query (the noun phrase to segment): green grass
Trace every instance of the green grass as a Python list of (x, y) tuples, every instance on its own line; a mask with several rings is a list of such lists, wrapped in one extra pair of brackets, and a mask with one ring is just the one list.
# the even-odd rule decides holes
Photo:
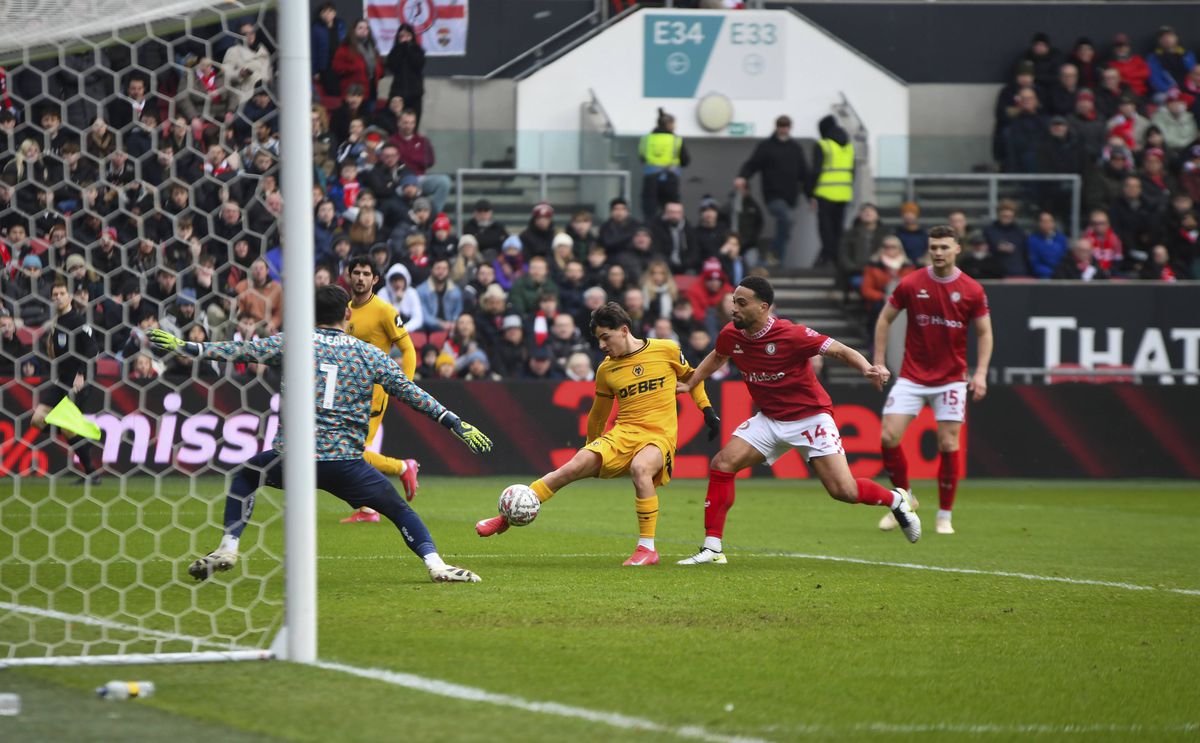
[[(483, 541), (472, 533), (473, 521), (492, 512), (505, 481), (426, 478), (416, 503), (446, 558), (482, 574), (480, 585), (433, 585), (390, 525), (337, 525), (346, 509), (329, 495), (319, 496), (320, 657), (327, 661), (415, 674), (504, 694), (644, 718), (665, 727), (650, 732), (442, 697), (332, 671), (278, 663), (0, 670), (0, 689), (27, 693), (26, 713), (0, 720), (0, 740), (244, 740), (678, 740), (678, 728), (701, 725), (710, 734), (779, 740), (953, 740), (964, 739), (1174, 740), (1200, 736), (1200, 596), (1169, 591), (1200, 588), (1200, 487), (1193, 483), (964, 482), (953, 537), (933, 534), (933, 485), (919, 482), (928, 532), (917, 546), (874, 527), (880, 510), (834, 503), (812, 481), (740, 481), (727, 532), (730, 564), (722, 567), (622, 569), (637, 528), (626, 481), (578, 483), (555, 497), (533, 526)], [(248, 644), (267, 643), (279, 619), (281, 524), (274, 495), (262, 499), (246, 543), (257, 543), (234, 574), (154, 592), (128, 587), (139, 569), (147, 583), (181, 576), (184, 557), (213, 548), (219, 535), (220, 481), (177, 479), (118, 497), (108, 487), (86, 499), (63, 487), (49, 498), (43, 484), (21, 483), (18, 495), (0, 502), (0, 600), (43, 606), (51, 593), (60, 611), (83, 611), (68, 584), (89, 590), (89, 610), (128, 624), (159, 601), (184, 613), (153, 612), (147, 626), (190, 634), (218, 634)], [(678, 480), (663, 491), (658, 547), (667, 564), (690, 553), (700, 541), (704, 483)], [(148, 649), (120, 633), (10, 616), (0, 611), (0, 655), (10, 644), (32, 653), (31, 632), (54, 641), (106, 638), (118, 649)], [(1137, 584), (1145, 590), (811, 559), (813, 555)], [(150, 700), (111, 705), (88, 698), (87, 690), (113, 677), (156, 680), (160, 693)], [(88, 533), (89, 549), (103, 560), (78, 559), (83, 542), (62, 526), (68, 518)], [(37, 550), (51, 549), (67, 566), (25, 564)], [(228, 603), (252, 601), (250, 629)], [(33, 520), (55, 540), (40, 542), (26, 526)], [(117, 559), (122, 543), (135, 561)]]

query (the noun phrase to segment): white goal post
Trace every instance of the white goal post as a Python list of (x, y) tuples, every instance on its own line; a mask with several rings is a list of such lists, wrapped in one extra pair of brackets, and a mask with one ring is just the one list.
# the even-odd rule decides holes
[[(15, 344), (0, 349), (0, 666), (217, 662), (281, 658), (308, 664), (317, 660), (315, 458), (312, 353), (314, 302), (312, 88), (309, 3), (293, 0), (24, 0), (0, 5), (0, 107), (17, 115), (0, 168), (0, 228), (13, 255), (0, 276), (0, 326), (16, 325)], [(176, 288), (160, 305), (159, 320), (190, 301), (196, 316), (178, 334), (200, 325), (210, 339), (242, 330), (236, 304), (221, 298), (203, 307), (185, 285), (205, 256), (218, 256), (217, 277), (247, 272), (239, 242), (256, 247), (281, 275), (287, 335), (282, 378), (248, 367), (237, 371), (138, 352), (138, 324), (165, 282)], [(93, 292), (84, 306), (97, 348), (84, 384), (90, 403), (79, 407), (104, 433), (99, 445), (87, 451), (56, 428), (33, 426), (34, 407), (53, 387), (52, 364), (38, 350), (56, 333), (54, 306), (16, 281), (38, 281), (24, 255), (36, 256), (49, 282), (61, 275), (73, 291), (85, 282)], [(286, 496), (262, 491), (235, 569), (200, 584), (188, 577), (187, 564), (218, 546), (225, 494), (237, 463), (268, 447), (280, 420), (287, 421)], [(277, 105), (278, 153), (270, 168), (224, 176), (241, 144), (242, 107), (262, 85)], [(243, 42), (239, 26), (253, 24), (270, 55), (269, 74), (226, 75), (222, 56)], [(112, 111), (128, 105), (127, 84), (135, 77), (145, 83), (148, 103), (134, 106), (132, 122), (117, 122)], [(226, 235), (216, 226), (231, 201), (239, 207), (242, 230)], [(166, 253), (176, 244), (194, 247), (188, 267), (167, 263)], [(123, 257), (104, 270), (95, 261), (114, 239)], [(180, 116), (186, 152), (165, 146)], [(83, 463), (89, 451), (103, 461), (98, 484)], [(271, 183), (283, 200), (282, 217), (269, 209)], [(62, 259), (73, 250), (86, 258), (82, 271)], [(59, 115), (58, 137), (44, 125), (46, 113)], [(148, 241), (159, 263), (138, 263)], [(40, 148), (39, 161), (23, 149), (30, 139)], [(182, 227), (183, 216), (195, 229), (191, 243)], [(182, 185), (183, 208), (169, 206)], [(55, 242), (55, 226), (65, 228), (65, 243)], [(140, 375), (143, 354), (154, 377)], [(252, 140), (242, 154), (258, 154)]]

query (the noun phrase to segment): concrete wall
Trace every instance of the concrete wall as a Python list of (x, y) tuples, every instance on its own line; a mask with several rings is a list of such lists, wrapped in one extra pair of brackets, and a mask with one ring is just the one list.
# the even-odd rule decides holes
[(450, 173), (459, 168), (480, 167), (484, 161), (503, 159), (516, 142), (516, 114), (515, 85), (511, 79), (497, 79), (485, 81), (464, 81), (447, 78), (427, 78), (422, 127), (432, 139), (438, 158), (437, 171)]
[(991, 137), (995, 99), (1001, 86), (997, 84), (943, 84), (932, 83), (909, 85), (909, 159), (910, 173), (969, 172), (976, 166), (991, 163)]

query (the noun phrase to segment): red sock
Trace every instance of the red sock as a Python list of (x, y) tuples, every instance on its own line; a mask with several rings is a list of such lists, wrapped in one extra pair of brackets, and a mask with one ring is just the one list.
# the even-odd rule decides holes
[(723, 535), (724, 526), (727, 514), (735, 499), (735, 473), (724, 472), (710, 469), (709, 480), (706, 497), (704, 516), (706, 535), (720, 539)]
[(892, 492), (872, 480), (865, 478), (858, 478), (856, 481), (858, 488), (857, 502), (861, 504), (874, 505), (881, 505), (891, 508), (894, 497)]
[(909, 484), (907, 460), (901, 447), (897, 446), (892, 448), (882, 447), (882, 457), (885, 470), (888, 474), (894, 487), (909, 490)]
[(940, 462), (938, 474), (938, 484), (940, 509), (948, 511), (952, 509), (956, 494), (957, 483), (959, 475), (959, 452), (942, 452), (940, 456)]

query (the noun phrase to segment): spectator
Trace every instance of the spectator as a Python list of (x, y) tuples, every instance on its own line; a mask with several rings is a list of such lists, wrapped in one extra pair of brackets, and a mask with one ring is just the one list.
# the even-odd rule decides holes
[(1067, 237), (1058, 229), (1054, 214), (1044, 210), (1038, 214), (1037, 228), (1028, 237), (1026, 243), (1026, 251), (1029, 259), (1032, 276), (1043, 279), (1050, 278), (1068, 250)]
[(467, 221), (463, 228), (464, 235), (473, 235), (478, 241), (479, 247), (484, 257), (490, 260), (500, 253), (501, 247), (508, 236), (507, 229), (500, 223), (495, 221), (493, 207), (490, 201), (486, 199), (480, 199), (474, 203), (472, 218)]
[(457, 368), (457, 360), (453, 354), (446, 350), (442, 350), (437, 357), (435, 363), (435, 378), (440, 379), (452, 379), (455, 377)]
[(705, 262), (700, 279), (687, 290), (687, 298), (692, 306), (694, 318), (706, 327), (710, 336), (715, 337), (717, 332), (724, 324), (727, 319), (724, 315), (722, 307), (725, 296), (733, 292), (733, 288), (728, 282), (725, 273), (721, 270), (719, 261), (711, 258)]
[(857, 287), (861, 282), (860, 278), (864, 267), (870, 259), (879, 249), (888, 231), (880, 222), (877, 208), (872, 204), (863, 204), (851, 228), (843, 234), (837, 262), (837, 286), (847, 297), (850, 290)]
[(1094, 257), (1093, 245), (1090, 240), (1085, 237), (1072, 242), (1070, 251), (1062, 260), (1056, 269), (1052, 278), (1062, 280), (1079, 280), (1083, 281), (1104, 280), (1110, 278), (1109, 270), (1099, 265)]
[(317, 8), (311, 32), (311, 53), (312, 73), (316, 82), (320, 84), (325, 95), (333, 97), (340, 96), (342, 92), (340, 81), (332, 66), (334, 53), (340, 46), (346, 35), (345, 22), (337, 16), (336, 6), (331, 2), (324, 2)]
[(481, 351), (476, 351), (459, 360), (466, 366), (461, 378), (467, 381), (502, 381), (502, 376), (490, 370), (490, 362), (486, 354)]
[(1016, 203), (1009, 201), (1001, 201), (997, 209), (997, 219), (983, 231), (991, 252), (1000, 260), (1005, 277), (1017, 277), (1029, 275), (1025, 252), (1026, 234), (1016, 222)]
[[(650, 228), (643, 226), (635, 231), (627, 249), (617, 257), (616, 263), (622, 267), (632, 280), (636, 281), (645, 271), (653, 260), (665, 260), (665, 254), (656, 247)], [(607, 274), (607, 265), (601, 268), (601, 274)]]
[(651, 324), (646, 337), (658, 339), (669, 340), (678, 345), (682, 345), (680, 338), (674, 331), (670, 318), (666, 317), (661, 317), (654, 320)]
[(371, 248), (369, 255), (369, 259), (374, 265), (376, 277), (384, 276), (392, 264), (391, 256), (391, 252), (386, 243), (376, 243)]
[(1167, 237), (1167, 246), (1172, 262), (1181, 267), (1179, 273), (1180, 277), (1189, 279), (1195, 278), (1198, 258), (1200, 258), (1200, 218), (1195, 211), (1189, 211), (1180, 218), (1178, 227), (1169, 230)]
[(1149, 91), (1149, 85), (1151, 70), (1146, 60), (1140, 55), (1133, 53), (1128, 34), (1120, 33), (1113, 38), (1112, 59), (1108, 62), (1108, 67), (1117, 71), (1121, 81), (1135, 96), (1142, 97), (1146, 96)]
[(281, 285), (270, 277), (267, 262), (259, 257), (253, 261), (250, 267), (249, 276), (239, 282), (236, 287), (237, 303), (239, 317), (249, 317), (257, 324), (265, 322), (268, 336), (277, 332), (283, 327), (283, 298)]
[(537, 256), (549, 258), (554, 249), (554, 208), (544, 201), (533, 207), (533, 211), (529, 218), (529, 224), (521, 233), (521, 245), (525, 252), (525, 260), (530, 260)]
[(18, 212), (28, 215), (36, 214), (42, 211), (46, 200), (46, 194), (61, 181), (62, 174), (57, 162), (43, 156), (40, 145), (33, 139), (24, 139), (13, 159), (6, 164), (0, 174), (0, 181), (15, 192), (11, 200), (15, 205)]
[(1063, 59), (1061, 53), (1051, 45), (1049, 36), (1043, 32), (1038, 32), (1033, 36), (1030, 46), (1023, 59), (1033, 64), (1035, 84), (1044, 91), (1052, 88), (1055, 83)]
[(448, 176), (432, 174), (428, 172), (437, 162), (432, 142), (418, 131), (418, 114), (411, 109), (407, 109), (400, 115), (398, 132), (387, 141), (397, 146), (401, 161), (410, 172), (418, 177), (422, 194), (426, 195), (432, 203), (434, 211), (441, 212), (449, 195), (450, 181)]
[(1098, 116), (1095, 104), (1095, 95), (1091, 90), (1083, 89), (1077, 95), (1073, 111), (1067, 118), (1070, 129), (1076, 139), (1082, 144), (1085, 157), (1084, 170), (1089, 170), (1098, 162), (1107, 137), (1107, 128), (1104, 121)]
[(1128, 85), (1122, 82), (1121, 75), (1117, 69), (1110, 67), (1101, 72), (1101, 85), (1096, 91), (1096, 106), (1100, 118), (1106, 121), (1117, 115), (1121, 99), (1127, 96), (1133, 98), (1134, 94)]
[(1158, 218), (1158, 210), (1155, 203), (1145, 198), (1142, 180), (1138, 176), (1130, 175), (1123, 179), (1121, 195), (1111, 203), (1108, 213), (1108, 219), (1121, 244), (1125, 250), (1140, 251), (1143, 255), (1150, 248)]
[(522, 242), (518, 236), (512, 235), (504, 240), (501, 253), (493, 263), (496, 273), (496, 281), (503, 289), (510, 290), (514, 282), (524, 273), (525, 265)]
[(537, 306), (525, 315), (526, 330), (526, 340), (536, 347), (540, 347), (549, 340), (552, 322), (559, 314), (557, 293), (546, 291), (537, 296)]
[(1166, 104), (1158, 108), (1150, 120), (1153, 125), (1158, 127), (1162, 134), (1168, 152), (1172, 157), (1197, 139), (1198, 130), (1196, 119), (1188, 109), (1188, 104), (1179, 88), (1172, 88), (1165, 93)]
[(1059, 69), (1057, 81), (1050, 91), (1047, 108), (1050, 115), (1064, 116), (1074, 111), (1074, 103), (1080, 89), (1078, 68), (1073, 64), (1063, 64)]
[(400, 222), (391, 232), (388, 241), (394, 250), (396, 246), (405, 242), (410, 235), (419, 234), (428, 242), (430, 234), (432, 207), (430, 200), (424, 197), (418, 197), (412, 203), (411, 208)]
[(529, 357), (529, 350), (525, 343), (524, 325), (519, 315), (512, 314), (504, 317), (501, 327), (501, 340), (491, 351), (490, 356), (492, 369), (505, 378), (514, 378), (524, 370), (526, 362)]
[(694, 230), (698, 250), (702, 258), (706, 258), (718, 255), (720, 248), (729, 232), (729, 225), (721, 220), (719, 207), (716, 200), (706, 194), (701, 200), (699, 206), (699, 218)]
[(820, 136), (813, 165), (812, 186), (808, 191), (815, 201), (821, 245), (821, 252), (817, 262), (819, 265), (835, 261), (844, 229), (846, 205), (852, 200), (855, 163), (854, 148), (847, 133), (837, 123), (836, 119), (832, 115), (821, 118), (818, 126)]
[(920, 207), (912, 201), (903, 203), (900, 209), (901, 223), (895, 230), (895, 234), (899, 238), (910, 261), (914, 263), (922, 259), (928, 250), (928, 239), (926, 231), (919, 223)]
[(682, 169), (690, 164), (690, 156), (681, 137), (675, 133), (676, 122), (674, 117), (659, 107), (657, 122), (652, 132), (639, 139), (638, 155), (643, 165), (642, 196), (643, 219), (648, 222), (657, 218), (660, 204), (681, 201), (680, 185)]
[(400, 25), (393, 45), (386, 59), (387, 70), (392, 76), (392, 80), (389, 98), (401, 98), (406, 108), (414, 112), (415, 123), (419, 123), (422, 112), (424, 90), (424, 71), (426, 55), (421, 43), (417, 40), (414, 27), (407, 22)]
[(556, 365), (549, 349), (542, 347), (535, 347), (530, 353), (525, 367), (520, 375), (522, 379), (552, 381), (565, 379), (565, 375), (560, 368)]
[(536, 255), (529, 259), (527, 272), (514, 281), (509, 292), (509, 296), (514, 312), (523, 315), (528, 315), (536, 310), (539, 296), (547, 292), (552, 293), (557, 297), (557, 287), (550, 278), (547, 259), (543, 256)]
[(1156, 101), (1162, 101), (1170, 89), (1181, 87), (1196, 63), (1195, 55), (1180, 45), (1177, 34), (1171, 26), (1161, 26), (1157, 33), (1157, 47), (1147, 60), (1150, 76), (1149, 81), (1151, 90)]
[(600, 285), (607, 295), (615, 301), (620, 301), (624, 296), (625, 291), (629, 285), (627, 273), (624, 267), (620, 263), (608, 265), (604, 277), (604, 281)]
[(1004, 166), (1006, 171), (1012, 173), (1027, 173), (1036, 172), (1037, 149), (1046, 130), (1044, 119), (1041, 115), (1038, 96), (1034, 89), (1023, 89), (1016, 96), (1018, 111), (1005, 130), (1005, 151)]
[(485, 262), (479, 250), (479, 243), (473, 235), (463, 235), (456, 243), (451, 259), (451, 278), (460, 285), (470, 284), (476, 281), (477, 274), (480, 268), (486, 266), (489, 273), (489, 279), (484, 285), (494, 282), (494, 270), (492, 266)]
[[(1074, 135), (1065, 116), (1056, 115), (1050, 121), (1047, 135), (1038, 147), (1038, 172), (1052, 174), (1069, 174), (1082, 175), (1087, 161), (1085, 148), (1081, 140)], [(1064, 216), (1069, 213), (1072, 190), (1071, 184), (1059, 181), (1042, 182), (1037, 189), (1040, 203), (1055, 213)]]
[(1100, 83), (1100, 68), (1097, 63), (1095, 46), (1088, 37), (1080, 37), (1076, 42), (1074, 48), (1067, 60), (1077, 68), (1079, 77), (1079, 84), (1084, 88), (1095, 89)]
[(574, 317), (578, 317), (582, 310), (584, 303), (583, 295), (587, 288), (584, 278), (584, 266), (579, 260), (572, 260), (568, 264), (562, 275), (554, 280), (559, 288), (560, 305), (563, 311), (569, 313)]
[(642, 276), (641, 288), (645, 299), (647, 316), (652, 322), (659, 318), (671, 318), (673, 306), (679, 299), (679, 290), (666, 262), (660, 259), (651, 262)]
[(593, 381), (595, 377), (591, 359), (587, 353), (583, 352), (573, 353), (567, 360), (565, 370), (566, 378), (572, 381), (589, 382)]
[[(202, 56), (184, 78), (175, 100), (176, 110), (187, 119), (191, 121), (194, 127), (199, 127), (205, 124), (214, 125), (225, 122), (226, 115), (232, 113), (238, 103), (233, 99), (224, 70), (213, 60)], [(97, 124), (104, 123), (98, 117)]]
[(682, 354), (692, 367), (696, 367), (713, 351), (713, 344), (708, 331), (703, 328), (697, 327), (691, 329), (682, 348)]
[(1107, 208), (1121, 193), (1124, 178), (1133, 174), (1131, 153), (1122, 145), (1106, 147), (1102, 153), (1100, 168), (1084, 181), (1085, 192), (1084, 200), (1087, 209)]
[(449, 277), (450, 269), (448, 261), (442, 259), (432, 261), (429, 278), (416, 288), (421, 302), (425, 325), (424, 329), (428, 331), (450, 331), (456, 318), (462, 314), (463, 303), (461, 290)]
[(44, 276), (42, 271), (43, 265), (40, 257), (34, 254), (28, 254), (21, 261), (20, 270), (10, 278), (4, 288), (4, 292), (21, 324), (30, 327), (40, 327), (50, 319), (51, 307), (50, 295), (54, 283), (53, 275)]
[(742, 165), (734, 182), (735, 188), (744, 193), (748, 192), (748, 180), (757, 173), (761, 173), (763, 196), (767, 209), (775, 221), (775, 234), (768, 248), (767, 261), (769, 265), (779, 265), (783, 261), (791, 236), (793, 213), (802, 193), (811, 193), (809, 186), (811, 177), (806, 156), (798, 142), (791, 138), (792, 120), (787, 115), (776, 118), (774, 135), (757, 144), (749, 159)]
[(1011, 121), (1017, 118), (1022, 110), (1018, 100), (1019, 94), (1026, 89), (1036, 90), (1034, 79), (1034, 64), (1027, 60), (1022, 60), (1017, 66), (1013, 80), (1005, 85), (998, 94), (994, 110), (993, 157), (998, 162), (1004, 162), (1006, 157), (1006, 131)]
[[(420, 233), (413, 233), (406, 238), (398, 262), (406, 268), (412, 278), (411, 286), (416, 290), (429, 279), (433, 261), (427, 250), (427, 242), (425, 236)], [(393, 248), (393, 256), (396, 254)]]
[(717, 256), (721, 263), (723, 269), (730, 278), (731, 283), (738, 284), (745, 276), (746, 271), (742, 255), (742, 248), (741, 239), (737, 233), (730, 232), (726, 237), (720, 248)]
[(1111, 228), (1109, 218), (1106, 212), (1102, 210), (1094, 210), (1090, 216), (1088, 228), (1084, 231), (1083, 236), (1092, 250), (1096, 265), (1107, 275), (1120, 268), (1126, 259), (1124, 247), (1117, 233)]
[(16, 324), (11, 314), (4, 308), (0, 306), (0, 379), (19, 377), (21, 364), (32, 354), (32, 347), (28, 344), (24, 343), (16, 332)]
[(577, 260), (583, 260), (589, 247), (597, 241), (598, 231), (594, 224), (594, 218), (592, 212), (585, 210), (581, 210), (574, 213), (564, 234), (571, 238), (573, 252), (571, 257)]
[(1135, 151), (1140, 150), (1147, 130), (1150, 126), (1150, 122), (1138, 112), (1136, 100), (1130, 96), (1125, 96), (1119, 101), (1117, 114), (1108, 121), (1109, 139), (1116, 137), (1121, 139), (1127, 148)]
[(604, 282), (609, 264), (606, 251), (603, 245), (597, 244), (590, 248), (586, 257), (584, 282), (584, 286), (599, 286)]
[(669, 202), (664, 205), (661, 215), (654, 223), (652, 229), (652, 240), (655, 253), (666, 257), (672, 272), (676, 274), (695, 273), (700, 267), (703, 257), (692, 227), (687, 223), (682, 203), (677, 202)]
[(600, 225), (598, 238), (599, 244), (603, 246), (609, 255), (616, 256), (627, 249), (635, 231), (641, 224), (631, 216), (628, 206), (628, 202), (623, 198), (618, 197), (610, 200), (610, 218)]
[(399, 96), (391, 96), (388, 100), (387, 106), (374, 112), (373, 122), (375, 126), (384, 130), (390, 136), (396, 135), (399, 131), (399, 120), (406, 107), (404, 99)]
[(960, 246), (964, 248), (968, 245), (969, 238), (978, 232), (969, 223), (965, 212), (960, 209), (957, 209), (950, 212), (947, 216), (947, 223), (955, 232), (955, 237)]
[(247, 22), (238, 27), (242, 42), (229, 48), (222, 59), (222, 63), (229, 85), (237, 99), (235, 103), (245, 102), (257, 87), (271, 83), (272, 77), (272, 69), (270, 52), (259, 37), (257, 29), (253, 23)]
[(436, 258), (445, 258), (452, 261), (456, 255), (458, 247), (458, 240), (452, 233), (452, 225), (447, 215), (440, 212), (432, 221), (431, 226), (430, 252)]
[(480, 294), (473, 314), (480, 343), (488, 351), (497, 347), (500, 340), (502, 323), (507, 311), (507, 295), (498, 284), (492, 283)]
[(314, 218), (314, 254), (317, 261), (327, 260), (331, 253), (334, 239), (342, 233), (342, 224), (337, 214), (333, 201), (327, 198), (322, 198), (315, 211)]
[(999, 258), (992, 254), (987, 240), (983, 235), (977, 233), (970, 236), (963, 247), (962, 255), (957, 262), (959, 268), (969, 276), (977, 280), (994, 279), (1004, 278), (1004, 268)]
[(646, 303), (645, 296), (640, 288), (636, 286), (627, 286), (624, 291), (620, 303), (631, 319), (631, 329), (636, 335), (641, 336), (645, 334), (650, 326), (650, 322), (646, 315)]
[(1138, 277), (1143, 280), (1174, 282), (1184, 278), (1188, 278), (1188, 275), (1183, 267), (1173, 261), (1166, 246), (1159, 244), (1152, 247), (1150, 258), (1143, 266)]
[(356, 119), (364, 120), (370, 116), (370, 111), (365, 104), (365, 89), (363, 85), (355, 83), (344, 88), (345, 92), (341, 105), (331, 113), (330, 121), (332, 136), (338, 145), (345, 143), (349, 138), (351, 122)]
[(427, 380), (436, 378), (437, 374), (436, 365), (437, 360), (440, 353), (438, 347), (432, 344), (425, 344), (421, 350), (420, 363), (416, 370), (415, 375), (418, 380)]
[(464, 360), (465, 355), (480, 351), (480, 341), (477, 334), (476, 323), (472, 314), (464, 312), (457, 316), (446, 340), (443, 349), (452, 353), (456, 360), (457, 371), (464, 371), (468, 362)]
[(568, 263), (574, 259), (574, 242), (572, 237), (565, 232), (558, 232), (552, 240), (552, 250), (548, 262), (550, 269), (551, 277), (556, 281), (563, 273)]
[(1153, 148), (1144, 152), (1141, 178), (1145, 197), (1155, 211), (1160, 212), (1164, 211), (1169, 203), (1172, 193), (1180, 189), (1170, 174), (1166, 172), (1164, 163), (1165, 155), (1161, 149)]
[(875, 322), (887, 298), (902, 278), (916, 269), (907, 253), (900, 238), (896, 236), (888, 236), (883, 239), (880, 249), (872, 256), (870, 261), (863, 270), (860, 292), (868, 313), (868, 328), (874, 328)]
[(332, 67), (339, 80), (342, 90), (349, 91), (351, 86), (359, 85), (365, 96), (364, 107), (368, 114), (373, 111), (378, 96), (377, 86), (384, 73), (384, 65), (373, 40), (368, 22), (361, 18), (356, 20), (350, 32), (345, 37), (335, 53), (332, 62)]
[(1200, 203), (1200, 143), (1189, 148), (1180, 170), (1180, 186), (1191, 198), (1193, 202)]
[(107, 121), (106, 128), (110, 126), (118, 131), (125, 132), (129, 131), (135, 123), (140, 120), (147, 107), (153, 107), (158, 103), (147, 96), (147, 83), (144, 77), (137, 75), (131, 75), (126, 83), (125, 94), (115, 96), (107, 105), (97, 118), (103, 121)]

